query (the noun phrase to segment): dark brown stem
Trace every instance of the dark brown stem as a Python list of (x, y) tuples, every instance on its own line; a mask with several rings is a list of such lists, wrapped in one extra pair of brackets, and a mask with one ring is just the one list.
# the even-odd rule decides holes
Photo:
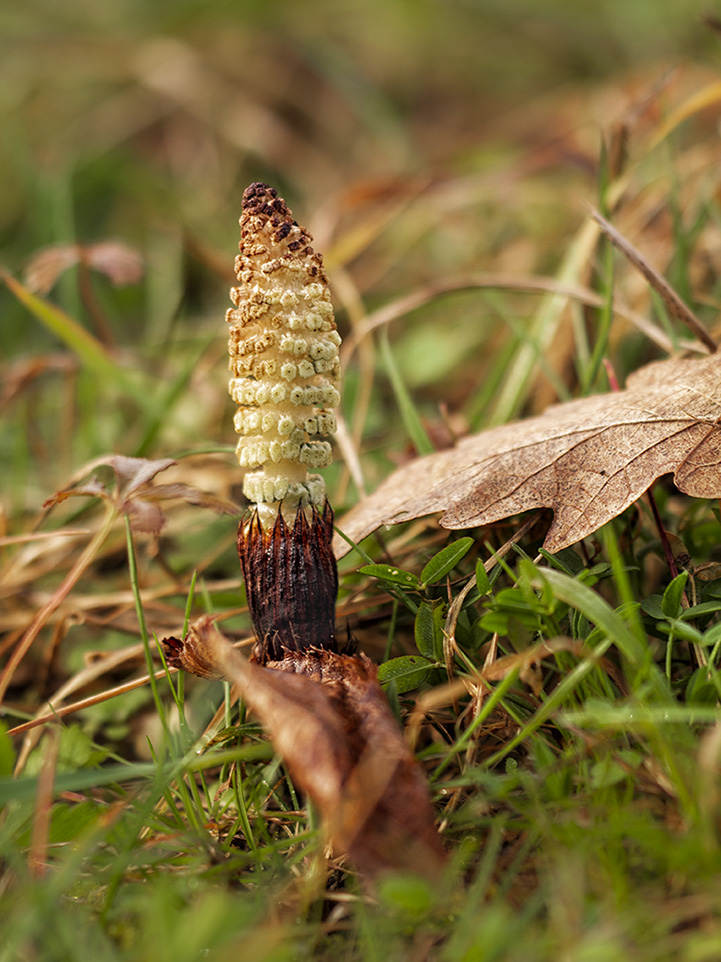
[(264, 528), (257, 512), (241, 522), (238, 532), (238, 549), (253, 626), (258, 642), (254, 649), (254, 656), (261, 664), (282, 659), (285, 651), (299, 651), (315, 648), (337, 651), (335, 632), (335, 608), (338, 586), (337, 566), (332, 548), (333, 526), (333, 512), (327, 501), (321, 516), (314, 508), (308, 520), (303, 509), (298, 510), (292, 525), (287, 524), (280, 511), (271, 529)]
[(658, 530), (661, 543), (672, 579), (676, 577), (678, 573), (673, 555), (651, 488), (650, 487), (646, 493), (651, 510)]
[(100, 341), (108, 348), (116, 348), (116, 342), (114, 334), (103, 309), (94, 291), (88, 265), (81, 258), (78, 264), (78, 287), (81, 299), (86, 309)]

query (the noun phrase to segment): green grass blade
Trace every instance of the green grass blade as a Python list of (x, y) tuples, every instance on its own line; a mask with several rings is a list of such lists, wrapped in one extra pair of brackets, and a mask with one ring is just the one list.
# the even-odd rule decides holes
[(23, 284), (0, 267), (0, 277), (15, 296), (43, 326), (62, 341), (79, 359), (86, 368), (104, 379), (114, 382), (123, 381), (122, 373), (102, 344), (94, 336), (71, 317), (59, 308), (34, 294)]
[[(133, 780), (153, 776), (157, 771), (157, 765), (148, 762), (125, 765), (114, 765), (101, 768), (84, 769), (58, 774), (54, 781), (55, 794), (66, 792), (78, 792), (107, 785), (124, 783)], [(0, 782), (0, 806), (13, 801), (30, 801), (36, 798), (38, 790), (38, 777), (16, 779), (12, 777), (1, 777)]]
[(589, 621), (594, 624), (610, 638), (631, 666), (636, 670), (637, 680), (650, 682), (655, 694), (664, 701), (670, 700), (670, 694), (661, 675), (650, 660), (650, 650), (629, 626), (619, 613), (613, 610), (600, 595), (583, 583), (557, 570), (534, 568), (529, 579), (533, 587), (538, 588), (549, 586), (557, 599), (582, 612)]
[(423, 426), (410, 394), (407, 389), (394, 358), (386, 330), (381, 333), (379, 340), (382, 357), (398, 406), (404, 426), (416, 450), (418, 455), (431, 454), (435, 449)]
[[(569, 299), (567, 295), (554, 293), (545, 296), (528, 332), (526, 341), (519, 346), (515, 360), (508, 372), (501, 392), (489, 422), (489, 426), (503, 424), (516, 417), (534, 382), (533, 373), (539, 357), (546, 356), (556, 336)], [(565, 258), (557, 275), (559, 286), (566, 286), (578, 282), (581, 273), (586, 267), (598, 236), (598, 226), (589, 218), (580, 229)]]

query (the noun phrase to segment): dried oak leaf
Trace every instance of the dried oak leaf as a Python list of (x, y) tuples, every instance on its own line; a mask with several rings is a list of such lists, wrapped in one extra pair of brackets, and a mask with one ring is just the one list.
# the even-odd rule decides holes
[[(677, 488), (692, 497), (721, 498), (721, 353), (702, 359), (661, 361), (646, 366), (629, 377), (625, 391), (588, 397), (551, 407), (543, 415), (469, 436), (452, 449), (417, 459), (392, 474), (375, 493), (353, 508), (338, 525), (347, 537), (357, 542), (379, 527), (443, 511), (439, 524), (455, 530), (485, 525), (530, 509), (552, 507), (554, 516), (543, 546), (552, 553), (583, 539), (632, 504), (660, 476), (672, 472)], [(350, 549), (337, 538), (336, 553), (340, 557)]]
[(435, 826), (426, 784), (391, 711), (377, 679), (377, 668), (364, 656), (351, 656), (318, 649), (288, 652), (284, 659), (263, 667), (244, 658), (224, 638), (209, 618), (201, 619), (187, 640), (166, 639), (163, 643), (168, 661), (193, 672), (200, 665), (202, 677), (217, 677), (219, 672), (234, 683), (269, 735), (276, 751), (282, 756), (296, 784), (311, 799), (321, 814), (327, 835), (337, 853), (347, 853), (364, 876), (371, 877), (384, 870), (408, 870), (433, 878), (441, 872), (446, 859)]

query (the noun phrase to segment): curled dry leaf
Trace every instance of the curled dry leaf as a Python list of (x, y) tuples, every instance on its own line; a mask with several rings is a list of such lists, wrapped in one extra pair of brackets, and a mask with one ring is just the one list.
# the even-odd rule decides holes
[(166, 522), (166, 517), (159, 505), (151, 503), (140, 497), (124, 500), (122, 507), (123, 511), (127, 514), (133, 531), (139, 534), (158, 535), (162, 532)]
[(90, 245), (84, 249), (84, 257), (89, 266), (95, 270), (105, 274), (115, 286), (123, 286), (138, 283), (143, 276), (143, 258), (137, 250), (126, 244), (118, 241), (106, 241)]
[(84, 496), (95, 497), (114, 502), (118, 509), (129, 516), (134, 531), (142, 533), (159, 534), (165, 523), (165, 515), (159, 503), (172, 500), (180, 500), (198, 507), (208, 508), (218, 513), (236, 515), (239, 508), (231, 502), (183, 483), (151, 484), (158, 474), (177, 464), (174, 459), (147, 459), (113, 455), (96, 459), (87, 467), (110, 466), (115, 473), (117, 482), (116, 490), (112, 493), (94, 476), (88, 480), (58, 492), (44, 503), (46, 510), (71, 497)]
[(166, 458), (154, 460), (118, 455), (114, 455), (99, 463), (106, 463), (112, 467), (117, 477), (119, 492), (125, 498), (153, 479), (158, 474), (176, 464), (175, 460)]
[[(484, 525), (531, 509), (550, 507), (555, 514), (543, 546), (554, 553), (586, 537), (635, 502), (656, 478), (672, 472), (677, 488), (692, 497), (721, 498), (721, 357), (717, 354), (704, 359), (660, 361), (631, 374), (625, 391), (588, 397), (552, 407), (538, 417), (485, 431), (462, 440), (455, 448), (420, 458), (394, 472), (375, 493), (350, 511), (338, 525), (356, 543), (383, 524), (394, 524), (442, 511), (440, 524), (456, 530)], [(343, 556), (350, 548), (337, 538), (336, 555)]]
[(213, 649), (207, 638), (216, 631), (213, 618), (207, 616), (190, 625), (183, 640), (173, 637), (162, 638), (161, 644), (166, 661), (169, 666), (180, 669), (205, 679), (219, 679), (223, 677), (223, 673), (219, 666), (213, 662)]
[(43, 503), (43, 507), (46, 511), (71, 497), (93, 497), (105, 500), (110, 500), (110, 494), (106, 487), (94, 476), (93, 476), (83, 483), (57, 492)]
[(178, 500), (197, 507), (207, 508), (217, 513), (237, 516), (240, 511), (239, 506), (232, 502), (182, 482), (150, 486), (142, 492), (144, 500), (151, 502), (157, 501)]
[(404, 869), (434, 878), (441, 872), (445, 858), (435, 827), (427, 787), (378, 683), (376, 667), (364, 656), (352, 656), (316, 649), (288, 652), (281, 660), (261, 666), (242, 658), (207, 618), (202, 620), (182, 643), (170, 638), (163, 642), (168, 662), (211, 678), (220, 673), (233, 682), (265, 728), (296, 783), (319, 809), (327, 835), (337, 853), (348, 853), (358, 869), (368, 878), (388, 869)]
[(44, 508), (49, 509), (70, 497), (83, 496), (102, 498), (107, 501), (114, 501), (120, 510), (129, 516), (134, 532), (158, 535), (165, 524), (165, 517), (161, 508), (153, 502), (159, 500), (158, 490), (147, 486), (156, 475), (177, 463), (174, 459), (153, 460), (114, 455), (94, 460), (93, 466), (109, 465), (115, 473), (117, 481), (117, 489), (113, 494), (94, 476), (82, 483), (58, 492), (44, 503)]
[(132, 247), (117, 241), (108, 241), (90, 245), (66, 244), (49, 247), (37, 252), (28, 263), (25, 274), (27, 287), (35, 293), (47, 294), (64, 272), (78, 264), (82, 264), (104, 274), (117, 286), (121, 286), (136, 283), (141, 279), (143, 271), (143, 263), (141, 255)]

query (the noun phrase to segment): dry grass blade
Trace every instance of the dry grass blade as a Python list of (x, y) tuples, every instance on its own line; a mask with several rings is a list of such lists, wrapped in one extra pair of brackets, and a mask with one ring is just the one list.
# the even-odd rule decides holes
[[(466, 596), (475, 588), (477, 581), (476, 574), (473, 574), (464, 587), (454, 598), (449, 607), (444, 628), (444, 659), (449, 679), (453, 678), (454, 672), (454, 653), (456, 649), (456, 640), (455, 635), (458, 619), (465, 603)], [(513, 537), (504, 543), (483, 565), (488, 574), (495, 566), (510, 550), (513, 545), (519, 543), (528, 532), (540, 519), (540, 511), (526, 521), (516, 532)]]
[(33, 543), (38, 541), (53, 540), (61, 538), (77, 538), (85, 536), (91, 533), (88, 529), (72, 528), (66, 528), (58, 531), (41, 532), (37, 531), (28, 534), (0, 537), (0, 547), (4, 547), (13, 545)]
[[(105, 674), (109, 674), (120, 665), (131, 659), (140, 658), (144, 650), (143, 645), (139, 644), (106, 655), (100, 660), (84, 668), (59, 689), (55, 694), (38, 712), (34, 718), (8, 730), (8, 735), (17, 735), (37, 729), (42, 726), (149, 684), (151, 679), (149, 674), (142, 675), (67, 705), (62, 705), (69, 695)], [(193, 660), (192, 652), (182, 646), (182, 655), (178, 657), (181, 646), (174, 637), (162, 641), (168, 666), (153, 673), (154, 680), (162, 680), (167, 672), (174, 673), (182, 669), (204, 677), (220, 677), (220, 674), (211, 670), (205, 675), (198, 668), (198, 662)], [(253, 641), (252, 636), (235, 641), (234, 646), (249, 646)], [(22, 756), (17, 764), (20, 769), (22, 760)]]
[(49, 841), (51, 812), (53, 807), (53, 789), (59, 752), (60, 734), (58, 726), (53, 726), (50, 731), (49, 748), (45, 756), (38, 780), (35, 810), (32, 828), (30, 847), (28, 853), (28, 863), (31, 874), (37, 878), (45, 876), (48, 860), (47, 850)]
[[(363, 321), (356, 325), (345, 339), (341, 352), (342, 364), (346, 365), (362, 339), (375, 330), (383, 327), (445, 295), (470, 290), (505, 290), (531, 294), (545, 294), (568, 298), (589, 307), (602, 308), (606, 302), (599, 294), (583, 285), (564, 283), (556, 278), (478, 272), (471, 275), (457, 277), (422, 288), (389, 303), (367, 315)], [(673, 345), (667, 334), (642, 315), (615, 301), (613, 310), (621, 317), (625, 318), (667, 353), (672, 353)]]
[(717, 350), (717, 344), (695, 315), (668, 283), (648, 262), (638, 250), (632, 245), (594, 208), (590, 208), (591, 215), (611, 241), (643, 275), (652, 287), (660, 296), (672, 316), (686, 325), (699, 340), (713, 353)]
[[(456, 679), (423, 693), (417, 700), (412, 712), (408, 726), (409, 744), (415, 745), (426, 717), (441, 708), (456, 704), (458, 697), (470, 693), (473, 699), (474, 716), (491, 687), (487, 682), (498, 682), (514, 674), (538, 697), (543, 689), (539, 667), (544, 659), (553, 657), (560, 652), (567, 652), (580, 659), (593, 655), (582, 642), (563, 636), (545, 641), (513, 654), (497, 658), (497, 639), (495, 635), (491, 642), (482, 668), (473, 675)], [(615, 677), (614, 669), (602, 658), (603, 667)]]
[[(716, 80), (694, 92), (690, 97), (673, 109), (663, 121), (649, 143), (649, 151), (653, 150), (673, 131), (682, 123), (700, 112), (717, 106), (721, 98), (721, 81)], [(706, 23), (712, 22), (712, 17)]]
[(15, 649), (0, 677), (0, 704), (1, 704), (15, 670), (27, 653), (39, 633), (52, 615), (71, 591), (83, 573), (92, 562), (109, 533), (116, 518), (116, 513), (113, 507), (108, 507), (103, 522), (92, 539), (86, 546), (69, 572), (44, 606), (39, 610)]
[[(38, 716), (7, 731), (9, 735), (17, 735), (22, 734), (59, 719), (104, 702), (148, 684), (150, 680), (150, 675), (145, 675), (65, 706)], [(167, 674), (164, 668), (154, 673), (154, 678), (160, 680)], [(174, 672), (179, 669), (169, 666), (169, 671)]]

